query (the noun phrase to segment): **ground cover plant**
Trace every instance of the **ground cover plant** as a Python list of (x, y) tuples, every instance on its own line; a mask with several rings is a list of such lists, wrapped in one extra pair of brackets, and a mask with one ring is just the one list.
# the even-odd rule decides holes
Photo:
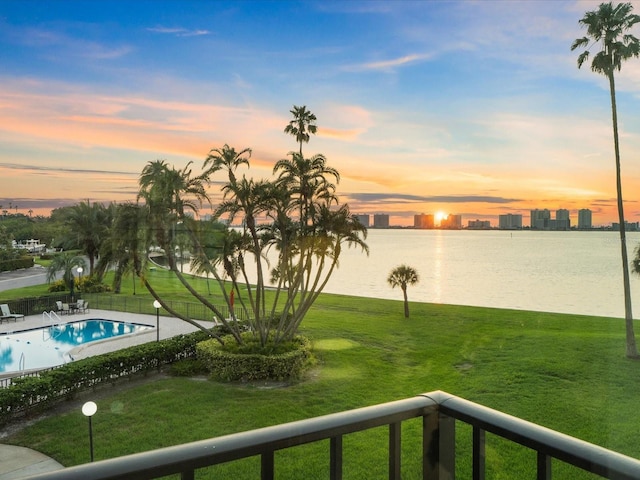
[[(310, 312), (301, 332), (311, 339), (320, 364), (301, 382), (290, 385), (218, 383), (197, 378), (163, 378), (128, 387), (116, 393), (96, 392), (99, 411), (94, 418), (95, 459), (103, 459), (399, 399), (439, 389), (640, 459), (640, 446), (635, 440), (640, 422), (636, 404), (640, 389), (637, 379), (637, 362), (625, 358), (620, 346), (624, 334), (620, 328), (620, 319), (415, 303), (409, 320), (402, 316), (401, 302), (323, 294)], [(84, 398), (66, 412), (42, 420), (2, 441), (27, 446), (51, 456), (67, 466), (88, 461), (86, 421), (79, 410)], [(366, 479), (386, 476), (386, 428), (345, 438), (345, 478)], [(487, 457), (488, 479), (533, 478), (535, 455), (527, 450), (488, 436)], [(323, 443), (276, 454), (276, 466), (279, 478), (327, 478), (328, 446)], [(419, 465), (418, 421), (403, 426), (403, 472), (406, 478), (416, 478)], [(257, 476), (259, 459), (211, 468), (202, 478), (247, 478)], [(460, 478), (470, 478), (471, 451), (469, 429), (461, 428), (458, 443)], [(593, 478), (555, 461), (554, 473), (559, 478)]]

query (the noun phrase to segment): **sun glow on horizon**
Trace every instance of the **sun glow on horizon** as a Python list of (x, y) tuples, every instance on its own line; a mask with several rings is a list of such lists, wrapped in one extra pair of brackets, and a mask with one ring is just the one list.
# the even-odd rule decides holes
[(447, 218), (448, 216), (448, 214), (442, 211), (437, 211), (434, 216), (435, 221), (439, 224), (441, 222)]

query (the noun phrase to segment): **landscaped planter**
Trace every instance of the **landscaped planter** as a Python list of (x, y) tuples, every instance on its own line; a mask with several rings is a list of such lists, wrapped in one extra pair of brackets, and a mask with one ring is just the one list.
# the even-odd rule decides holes
[[(207, 368), (213, 379), (224, 381), (285, 380), (294, 379), (299, 379), (312, 362), (311, 343), (305, 337), (297, 336), (289, 344), (284, 352), (271, 354), (250, 353), (239, 351), (232, 336), (223, 337), (226, 345), (221, 345), (217, 340), (213, 339), (202, 341), (196, 346), (197, 357)], [(242, 335), (245, 342), (250, 345), (254, 341), (252, 334), (247, 332)]]

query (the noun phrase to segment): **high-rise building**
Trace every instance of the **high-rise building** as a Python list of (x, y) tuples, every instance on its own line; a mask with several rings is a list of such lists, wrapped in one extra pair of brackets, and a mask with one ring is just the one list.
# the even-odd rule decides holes
[[(625, 225), (625, 231), (640, 231), (640, 222), (627, 222), (626, 219), (624, 223)], [(612, 224), (612, 230), (617, 231), (621, 230), (620, 229), (620, 223), (616, 222), (615, 222), (613, 223)]]
[(433, 229), (435, 226), (434, 215), (430, 214), (418, 214), (414, 216), (414, 228), (423, 229)]
[(477, 219), (475, 220), (470, 220), (469, 219), (467, 228), (470, 229), (489, 229), (491, 228), (490, 221), (488, 220), (481, 220)]
[(389, 228), (389, 215), (387, 214), (374, 214), (374, 220), (373, 227), (376, 228)]
[(551, 217), (550, 212), (547, 208), (543, 210), (535, 209), (531, 210), (530, 223), (530, 227), (533, 229), (545, 230), (550, 228), (550, 223)]
[(370, 224), (370, 215), (366, 214), (356, 214), (356, 217), (358, 220), (363, 226), (368, 228)]
[(558, 209), (556, 212), (556, 221), (555, 230), (570, 230), (571, 226), (570, 218), (570, 214), (569, 210), (565, 209)]
[(440, 228), (447, 229), (462, 229), (462, 215), (449, 214), (446, 218), (442, 219), (440, 223)]
[(578, 212), (578, 230), (588, 230), (592, 229), (592, 211), (589, 209), (580, 209)]
[(513, 230), (516, 229), (522, 229), (522, 214), (504, 214), (499, 216), (499, 229)]

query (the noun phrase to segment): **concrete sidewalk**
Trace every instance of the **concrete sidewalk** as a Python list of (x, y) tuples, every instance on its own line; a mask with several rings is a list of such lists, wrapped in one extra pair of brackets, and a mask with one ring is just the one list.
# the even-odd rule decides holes
[(11, 480), (23, 478), (39, 474), (63, 469), (64, 467), (56, 461), (45, 455), (28, 448), (10, 445), (0, 445), (0, 480)]
[[(54, 460), (39, 452), (26, 448), (12, 445), (0, 444), (0, 480), (13, 480), (60, 469), (64, 467)], [(117, 337), (102, 341), (93, 342), (79, 346), (70, 351), (75, 360), (114, 351), (131, 346), (149, 342), (156, 340), (156, 329), (154, 328), (146, 332)], [(156, 316), (101, 310), (92, 310), (86, 313), (64, 316), (60, 318), (65, 323), (91, 319), (104, 319), (146, 324), (156, 326)], [(173, 317), (160, 317), (159, 337), (163, 339), (195, 331), (196, 327)], [(28, 316), (23, 321), (11, 322), (3, 322), (0, 326), (0, 334), (42, 327), (44, 323), (41, 316)]]

